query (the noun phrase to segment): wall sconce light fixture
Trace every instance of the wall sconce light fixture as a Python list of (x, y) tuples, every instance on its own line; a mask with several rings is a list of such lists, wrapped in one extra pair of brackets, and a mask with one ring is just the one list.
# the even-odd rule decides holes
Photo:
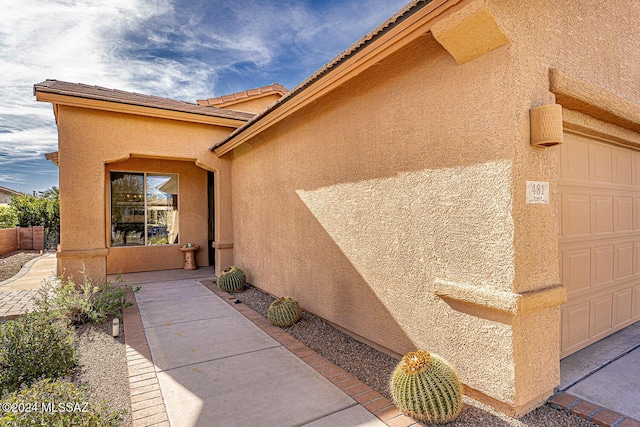
[(531, 145), (538, 146), (551, 146), (563, 143), (562, 105), (558, 104), (550, 104), (532, 108), (530, 111), (531, 130), (530, 141)]

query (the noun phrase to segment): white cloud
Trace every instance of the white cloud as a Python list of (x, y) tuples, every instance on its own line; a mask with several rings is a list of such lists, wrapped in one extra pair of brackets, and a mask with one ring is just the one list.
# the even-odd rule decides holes
[(289, 0), (108, 0), (0, 0), (0, 163), (0, 182), (20, 182), (8, 169), (12, 162), (26, 162), (43, 159), (43, 153), (57, 150), (57, 133), (51, 105), (35, 102), (32, 85), (48, 78), (89, 84), (191, 101), (276, 82), (294, 86), (400, 7), (405, 0), (371, 0), (365, 3), (353, 0), (336, 0), (319, 4)]

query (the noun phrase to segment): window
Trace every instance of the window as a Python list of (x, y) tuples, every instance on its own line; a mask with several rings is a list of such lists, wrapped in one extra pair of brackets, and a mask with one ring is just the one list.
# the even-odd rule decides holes
[(179, 227), (178, 214), (178, 174), (111, 172), (110, 178), (111, 190), (111, 246), (131, 246), (177, 244)]

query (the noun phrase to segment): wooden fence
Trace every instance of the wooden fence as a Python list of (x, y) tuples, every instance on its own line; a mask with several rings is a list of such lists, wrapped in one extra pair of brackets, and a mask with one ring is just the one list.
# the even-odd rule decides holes
[(0, 229), (0, 256), (13, 251), (22, 250), (42, 250), (45, 248), (44, 227), (40, 226), (34, 227), (18, 227), (6, 229)]

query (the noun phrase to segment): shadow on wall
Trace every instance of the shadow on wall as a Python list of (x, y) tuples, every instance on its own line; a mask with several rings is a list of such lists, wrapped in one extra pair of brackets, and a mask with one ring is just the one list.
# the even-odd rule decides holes
[[(475, 370), (505, 369), (511, 346), (511, 325), (503, 319), (468, 316), (468, 310), (458, 310), (434, 294), (433, 283), (436, 278), (480, 286), (488, 290), (510, 292), (514, 274), (513, 221), (511, 215), (511, 162), (503, 160), (481, 164), (454, 168), (405, 172), (393, 176), (332, 185), (312, 190), (296, 190), (296, 194), (313, 216), (314, 221), (298, 218), (308, 228), (317, 221), (322, 229), (310, 234), (317, 240), (329, 240), (357, 273), (360, 282), (335, 283), (335, 276), (327, 286), (334, 289), (321, 289), (325, 303), (310, 300), (307, 305), (312, 311), (330, 302), (335, 309), (317, 314), (398, 353), (424, 348), (453, 358), (452, 362), (459, 367), (463, 378), (472, 377)], [(334, 267), (343, 272), (346, 264), (325, 243), (315, 244), (332, 264), (322, 271), (332, 276)], [(471, 343), (485, 356), (483, 360), (463, 361)], [(295, 289), (301, 300), (309, 299), (307, 289)], [(314, 266), (298, 266), (305, 271), (301, 276), (314, 270)], [(359, 313), (368, 318), (354, 318), (344, 313)], [(478, 341), (479, 336), (494, 337)], [(357, 275), (349, 274), (351, 281)]]

